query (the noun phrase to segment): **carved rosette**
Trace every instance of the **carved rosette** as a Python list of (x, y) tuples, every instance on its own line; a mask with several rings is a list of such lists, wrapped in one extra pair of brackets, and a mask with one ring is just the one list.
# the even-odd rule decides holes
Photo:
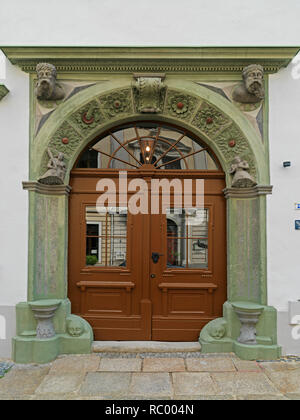
[(141, 113), (148, 113), (153, 114), (162, 112), (163, 108), (165, 94), (166, 88), (163, 82), (161, 77), (137, 77), (137, 80), (133, 84), (133, 88), (134, 96), (135, 100), (136, 110)]
[(128, 114), (133, 112), (131, 97), (131, 93), (129, 89), (121, 90), (122, 91), (113, 92), (108, 95), (100, 97), (101, 108), (104, 114), (109, 117), (118, 117), (119, 115), (127, 113)]
[(174, 116), (178, 118), (187, 119), (191, 118), (191, 116), (195, 110), (195, 109), (197, 103), (197, 99), (191, 96), (177, 93), (173, 92), (168, 92), (168, 97), (166, 103), (166, 108), (167, 112)]
[(247, 140), (243, 134), (237, 126), (233, 122), (231, 125), (225, 128), (222, 132), (218, 134), (214, 141), (224, 156), (228, 166), (228, 170), (230, 171), (231, 164), (234, 159), (237, 155), (248, 162), (249, 166), (249, 172), (255, 179), (256, 175), (256, 168), (252, 153), (249, 147)]
[(220, 111), (205, 102), (204, 104), (202, 104), (200, 109), (195, 116), (192, 122), (192, 124), (198, 128), (209, 137), (213, 137), (225, 127), (230, 122), (228, 118), (223, 115)]
[(80, 130), (84, 132), (88, 131), (94, 128), (101, 123), (104, 118), (101, 113), (99, 105), (96, 101), (92, 101), (83, 107), (78, 111), (71, 116), (71, 122), (77, 125)]

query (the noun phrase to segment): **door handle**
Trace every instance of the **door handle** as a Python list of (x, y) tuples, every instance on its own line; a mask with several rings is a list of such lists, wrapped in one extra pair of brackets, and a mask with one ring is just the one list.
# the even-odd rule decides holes
[(160, 255), (161, 256), (163, 256), (163, 254), (160, 254), (156, 252), (152, 252), (152, 257), (153, 263), (156, 263), (154, 264), (158, 263)]

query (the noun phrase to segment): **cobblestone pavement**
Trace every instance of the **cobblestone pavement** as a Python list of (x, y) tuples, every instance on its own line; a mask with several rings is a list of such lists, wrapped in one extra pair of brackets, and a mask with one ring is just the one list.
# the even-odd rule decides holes
[(163, 354), (107, 354), (75, 355), (62, 356), (48, 365), (14, 365), (0, 380), (0, 400), (79, 400), (83, 399), (114, 400), (123, 399), (142, 400), (148, 399), (175, 400), (184, 400), (225, 399), (229, 400), (252, 399), (271, 399), (275, 400), (288, 399), (300, 399), (300, 364), (299, 360), (259, 362), (239, 360), (234, 354), (202, 355), (197, 357), (193, 354), (188, 354), (184, 356)]

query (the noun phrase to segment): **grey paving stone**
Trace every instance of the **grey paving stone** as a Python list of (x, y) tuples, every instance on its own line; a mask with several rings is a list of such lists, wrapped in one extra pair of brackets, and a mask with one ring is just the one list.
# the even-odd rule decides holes
[(77, 391), (80, 385), (83, 380), (84, 376), (83, 374), (73, 373), (64, 373), (60, 374), (55, 374), (47, 375), (44, 379), (40, 385), (36, 390), (35, 394), (66, 394)]
[(255, 395), (250, 394), (242, 396), (244, 395), (237, 396), (237, 399), (240, 400), (289, 400), (283, 395), (276, 395), (270, 394), (272, 395), (264, 394), (253, 394)]
[(141, 359), (133, 358), (125, 359), (127, 358), (122, 358), (118, 359), (118, 358), (113, 359), (107, 358), (102, 358), (100, 364), (99, 371), (105, 371), (126, 372), (137, 372), (141, 371), (142, 360)]
[(27, 367), (19, 366), (14, 366), (4, 377), (0, 379), (0, 395), (5, 396), (18, 397), (24, 395), (31, 395), (33, 394), (49, 371), (49, 366), (32, 366), (25, 366)]
[(300, 393), (288, 393), (285, 395), (288, 399), (293, 400), (300, 400)]
[(52, 364), (51, 368), (49, 373), (84, 373), (88, 372), (97, 371), (99, 367), (100, 361), (99, 356), (95, 355), (79, 355), (77, 356), (67, 356), (56, 359)]
[(300, 368), (295, 370), (279, 371), (267, 371), (266, 374), (274, 385), (277, 388), (284, 394), (292, 393), (296, 394), (300, 394)]
[(250, 395), (248, 394), (257, 395), (257, 394), (264, 395), (272, 395), (281, 394), (270, 382), (267, 377), (263, 373), (253, 372), (236, 372), (234, 373), (228, 372), (224, 373), (211, 373), (212, 378), (219, 388), (218, 394), (243, 395)]
[(143, 362), (143, 371), (146, 372), (166, 372), (185, 371), (185, 367), (184, 360), (183, 358), (145, 358)]
[(228, 371), (235, 372), (236, 370), (232, 360), (229, 358), (225, 358), (197, 359), (191, 358), (186, 360), (187, 369), (188, 371), (209, 372), (219, 371), (220, 372), (226, 372)]
[(235, 400), (235, 397), (231, 395), (195, 395), (191, 396), (183, 395), (179, 396), (177, 395), (173, 397), (176, 400)]
[(157, 397), (172, 396), (172, 390), (170, 376), (168, 373), (134, 373), (132, 376), (132, 380), (129, 392), (129, 397), (130, 394), (138, 396), (150, 396)]
[(203, 395), (218, 395), (218, 390), (212, 380), (209, 373), (203, 372), (177, 372), (172, 374), (173, 378), (173, 383), (175, 396), (178, 395), (184, 396)]
[(261, 367), (258, 363), (254, 361), (250, 361), (235, 359), (233, 359), (233, 362), (235, 366), (238, 371), (253, 372), (262, 372), (262, 368)]
[(123, 372), (122, 373), (112, 372), (96, 372), (94, 373), (88, 373), (79, 391), (79, 395), (86, 396), (114, 396), (119, 397), (128, 393), (131, 377), (132, 374)]

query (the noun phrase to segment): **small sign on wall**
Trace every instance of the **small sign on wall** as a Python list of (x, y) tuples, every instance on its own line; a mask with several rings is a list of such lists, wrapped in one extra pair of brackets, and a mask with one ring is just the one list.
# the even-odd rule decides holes
[(300, 210), (300, 203), (295, 203), (295, 208), (296, 210)]
[(300, 220), (295, 220), (295, 230), (300, 230)]

